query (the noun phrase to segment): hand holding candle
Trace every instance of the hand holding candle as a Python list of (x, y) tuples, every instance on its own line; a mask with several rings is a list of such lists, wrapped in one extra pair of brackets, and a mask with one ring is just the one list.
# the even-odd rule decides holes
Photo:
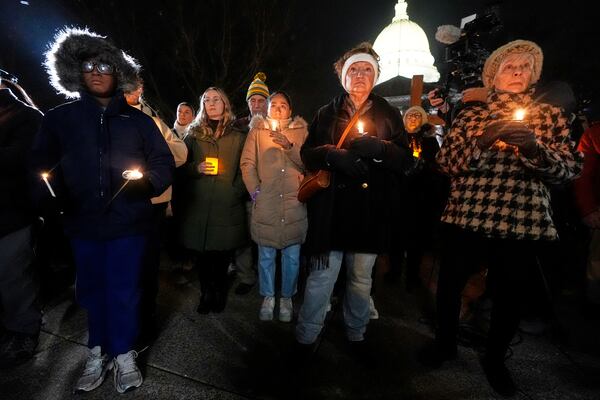
[(206, 175), (217, 175), (218, 173), (218, 168), (219, 162), (218, 158), (212, 157), (206, 157), (206, 158), (204, 162), (200, 164), (200, 172), (205, 174)]

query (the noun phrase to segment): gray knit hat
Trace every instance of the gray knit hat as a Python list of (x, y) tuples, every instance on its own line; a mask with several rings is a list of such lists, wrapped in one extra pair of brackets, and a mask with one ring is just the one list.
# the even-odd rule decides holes
[(117, 82), (117, 88), (126, 93), (136, 89), (140, 66), (135, 59), (119, 49), (106, 38), (90, 31), (86, 28), (79, 28), (67, 27), (60, 30), (55, 37), (54, 42), (49, 45), (49, 49), (45, 54), (45, 60), (44, 65), (49, 75), (51, 85), (60, 93), (69, 98), (78, 98), (81, 91), (85, 90), (82, 79), (81, 65), (83, 61), (93, 59), (111, 64), (115, 67), (115, 75)]

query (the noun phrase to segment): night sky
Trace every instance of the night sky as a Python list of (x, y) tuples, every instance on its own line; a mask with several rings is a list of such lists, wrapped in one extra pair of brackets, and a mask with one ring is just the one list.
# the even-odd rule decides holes
[[(246, 1), (216, 0), (194, 1), (84, 1), (30, 0), (26, 6), (15, 0), (2, 0), (0, 19), (0, 67), (20, 77), (20, 82), (44, 111), (65, 101), (51, 89), (41, 64), (44, 50), (58, 28), (66, 25), (85, 26), (96, 32), (107, 36), (143, 64), (147, 98), (171, 125), (175, 106), (184, 99), (198, 105), (198, 97), (209, 85), (223, 86), (232, 99), (238, 116), (247, 114), (244, 101), (246, 87), (255, 73), (261, 69), (268, 75), (267, 82), (271, 90), (282, 89), (291, 93), (295, 113), (310, 121), (316, 109), (342, 90), (332, 69), (332, 64), (345, 50), (362, 41), (374, 41), (378, 34), (393, 19), (396, 0), (350, 1), (333, 0), (307, 1), (250, 0)], [(408, 12), (411, 20), (419, 24), (427, 34), (436, 64), (443, 76), (447, 69), (444, 62), (445, 46), (434, 39), (437, 26), (444, 24), (459, 25), (461, 18), (474, 13), (483, 13), (489, 5), (497, 5), (504, 30), (493, 39), (500, 43), (517, 38), (533, 40), (544, 49), (545, 60), (542, 81), (561, 80), (570, 83), (580, 101), (598, 97), (600, 81), (594, 74), (600, 71), (600, 60), (592, 45), (592, 37), (598, 37), (588, 8), (575, 1), (569, 5), (545, 1), (408, 0)]]

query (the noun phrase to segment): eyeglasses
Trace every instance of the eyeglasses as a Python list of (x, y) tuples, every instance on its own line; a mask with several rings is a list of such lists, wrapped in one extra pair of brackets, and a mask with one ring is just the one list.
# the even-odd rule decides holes
[(90, 61), (84, 61), (81, 66), (82, 72), (87, 73), (91, 73), (95, 68), (98, 73), (103, 74), (109, 75), (113, 74), (115, 69), (112, 65), (106, 63)]

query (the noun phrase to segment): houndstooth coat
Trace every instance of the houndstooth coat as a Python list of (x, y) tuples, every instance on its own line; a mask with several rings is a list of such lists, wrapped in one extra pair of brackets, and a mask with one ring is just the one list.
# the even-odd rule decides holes
[[(451, 190), (447, 205), (441, 218), (443, 222), (456, 225), (466, 230), (483, 234), (488, 237), (524, 240), (555, 240), (558, 236), (552, 220), (548, 185), (565, 183), (574, 178), (581, 172), (583, 156), (575, 148), (575, 144), (570, 138), (566, 119), (558, 108), (547, 104), (534, 102), (530, 92), (520, 94), (491, 92), (486, 105), (474, 106), (462, 110), (456, 118), (437, 156), (437, 161), (442, 171), (451, 176)], [(524, 108), (527, 112), (524, 122), (535, 132), (539, 151), (538, 159), (528, 159), (516, 152), (514, 147), (499, 141), (488, 150), (482, 151), (476, 146), (476, 139), (491, 121), (511, 119), (516, 108)]]

